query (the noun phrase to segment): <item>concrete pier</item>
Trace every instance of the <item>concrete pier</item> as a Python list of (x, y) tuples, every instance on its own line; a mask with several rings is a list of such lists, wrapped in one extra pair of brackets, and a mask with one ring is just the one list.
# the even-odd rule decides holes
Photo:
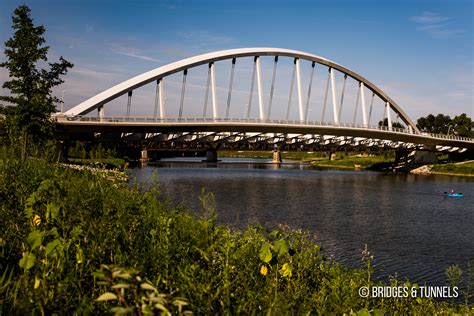
[(282, 162), (281, 153), (279, 150), (274, 150), (273, 152), (272, 163), (280, 163)]
[(206, 160), (205, 158), (204, 162), (215, 163), (218, 161), (218, 155), (216, 150), (207, 150), (206, 153)]
[(142, 148), (141, 155), (140, 160), (139, 158), (140, 163), (147, 163), (149, 159), (148, 158), (148, 152), (146, 148), (144, 148), (143, 150)]

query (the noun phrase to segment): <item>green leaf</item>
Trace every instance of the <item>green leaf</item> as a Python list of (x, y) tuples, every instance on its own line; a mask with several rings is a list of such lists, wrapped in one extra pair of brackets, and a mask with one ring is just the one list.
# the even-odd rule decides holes
[(48, 203), (46, 213), (46, 217), (51, 219), (53, 220), (58, 216), (59, 212), (59, 206), (53, 203)]
[(148, 283), (143, 283), (139, 285), (141, 286), (140, 287), (145, 290), (151, 290), (156, 291), (156, 288), (150, 284)]
[(129, 280), (133, 277), (128, 273), (123, 273), (119, 272), (121, 273), (116, 274), (115, 277), (127, 280)]
[(365, 308), (364, 308), (360, 310), (355, 314), (358, 316), (370, 316), (370, 312)]
[(120, 289), (125, 288), (123, 289), (127, 289), (131, 286), (129, 284), (121, 283), (115, 285), (114, 286), (113, 284), (112, 289)]
[(158, 303), (157, 302), (154, 306), (155, 308), (160, 310), (164, 312), (167, 315), (171, 315), (171, 314), (167, 308), (162, 304)]
[(264, 243), (261, 248), (260, 250), (259, 257), (263, 262), (268, 263), (272, 260), (271, 245), (268, 243)]
[(25, 270), (28, 270), (33, 267), (35, 263), (36, 257), (33, 253), (26, 252), (25, 254), (24, 252), (22, 259), (20, 259), (19, 264), (19, 266)]
[(54, 241), (49, 242), (46, 246), (46, 255), (50, 255), (53, 251), (55, 251), (57, 247), (61, 244), (60, 240), (56, 239), (52, 240)]
[(97, 298), (96, 301), (104, 301), (115, 300), (119, 298), (114, 294), (110, 292), (106, 292)]
[(31, 249), (35, 249), (37, 247), (41, 245), (42, 239), (45, 233), (38, 230), (33, 230), (35, 231), (30, 232), (27, 238), (27, 242)]
[(383, 316), (385, 315), (385, 311), (381, 309), (374, 309), (373, 311), (373, 315), (376, 316)]
[(188, 303), (187, 302), (182, 300), (177, 299), (173, 301), (173, 305), (178, 306), (176, 307), (180, 307), (188, 305)]
[(288, 253), (288, 249), (286, 241), (284, 239), (280, 239), (274, 243), (274, 249), (275, 251), (278, 255), (278, 257), (282, 256)]
[(278, 235), (279, 231), (275, 229), (276, 230), (272, 230), (272, 233), (271, 231), (270, 236), (276, 237)]

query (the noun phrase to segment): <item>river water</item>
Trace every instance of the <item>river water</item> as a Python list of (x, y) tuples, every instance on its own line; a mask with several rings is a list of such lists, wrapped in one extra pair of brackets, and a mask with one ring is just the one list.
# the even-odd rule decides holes
[[(351, 266), (361, 266), (361, 253), (366, 243), (374, 259), (377, 277), (385, 280), (390, 275), (397, 274), (399, 278), (409, 277), (411, 281), (429, 285), (447, 285), (445, 269), (452, 264), (460, 264), (465, 276), (468, 260), (474, 265), (474, 179), (444, 176), (423, 176), (362, 171), (316, 170), (304, 164), (283, 164), (280, 168), (263, 159), (222, 159), (221, 163), (213, 164), (200, 163), (200, 159), (185, 158), (164, 160), (157, 164), (131, 170), (130, 175), (136, 178), (138, 183), (150, 183), (153, 174), (157, 174), (162, 192), (175, 204), (180, 203), (194, 209), (199, 209), (199, 196), (203, 187), (216, 195), (218, 221), (240, 229), (249, 224), (261, 224), (271, 229), (279, 224), (286, 224), (295, 229), (302, 228), (314, 233), (327, 254)], [(464, 198), (448, 198), (442, 193), (452, 189), (466, 194)]]

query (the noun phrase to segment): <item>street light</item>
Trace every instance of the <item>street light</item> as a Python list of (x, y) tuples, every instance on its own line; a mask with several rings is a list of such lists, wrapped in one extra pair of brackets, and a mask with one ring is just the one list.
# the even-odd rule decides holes
[(63, 113), (64, 111), (63, 112), (64, 108), (64, 95), (66, 91), (67, 90), (62, 90), (61, 95), (61, 108), (60, 112)]
[(454, 128), (458, 125), (456, 124), (452, 125), (449, 125), (448, 127), (447, 136), (449, 136), (450, 130), (452, 126)]

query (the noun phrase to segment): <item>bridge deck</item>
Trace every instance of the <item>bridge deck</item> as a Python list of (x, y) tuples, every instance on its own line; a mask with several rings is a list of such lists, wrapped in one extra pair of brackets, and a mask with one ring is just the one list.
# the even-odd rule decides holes
[(56, 116), (56, 122), (62, 126), (65, 132), (73, 133), (92, 132), (148, 133), (185, 132), (241, 132), (311, 134), (360, 137), (396, 141), (407, 143), (420, 144), (428, 146), (445, 146), (474, 149), (474, 139), (463, 137), (421, 133), (417, 134), (407, 129), (392, 128), (375, 126), (364, 126), (356, 124), (317, 122), (308, 122), (285, 120), (277, 120), (210, 118), (169, 118), (163, 119), (148, 117), (109, 117), (103, 118), (74, 116), (74, 117)]

